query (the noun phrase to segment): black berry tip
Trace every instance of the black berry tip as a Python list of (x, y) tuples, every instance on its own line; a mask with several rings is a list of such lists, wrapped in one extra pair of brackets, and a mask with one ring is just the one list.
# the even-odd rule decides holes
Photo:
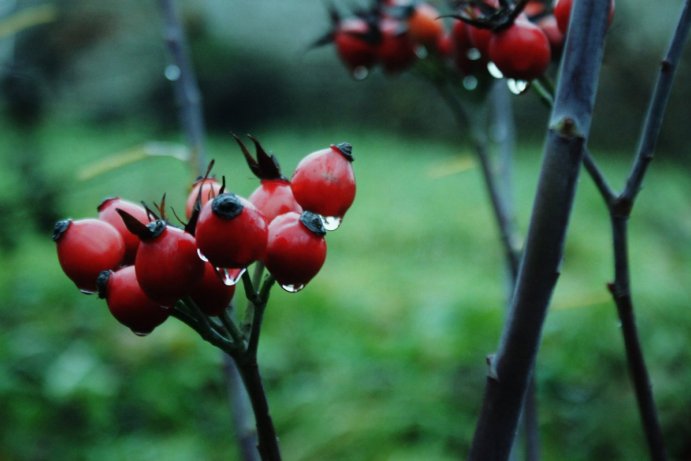
[(223, 219), (231, 220), (241, 214), (244, 208), (244, 206), (238, 196), (233, 193), (223, 193), (214, 198), (211, 205), (213, 213)]
[(342, 142), (335, 145), (331, 145), (331, 148), (335, 150), (345, 157), (349, 162), (353, 162), (354, 158), (352, 152), (352, 145), (346, 142)]
[(319, 214), (309, 211), (303, 211), (300, 217), (301, 223), (310, 231), (316, 235), (320, 236), (324, 236), (326, 234), (326, 230), (324, 226), (322, 218)]
[(151, 222), (146, 225), (147, 233), (145, 236), (139, 236), (143, 240), (152, 240), (158, 237), (163, 233), (167, 226), (166, 220), (158, 219)]
[(96, 283), (98, 295), (100, 299), (106, 299), (107, 295), (107, 285), (110, 278), (113, 272), (112, 270), (105, 270), (100, 272), (97, 278)]
[(72, 222), (72, 218), (68, 218), (56, 222), (53, 229), (52, 236), (53, 241), (57, 242), (68, 229)]
[[(136, 218), (127, 212), (119, 208), (114, 209), (120, 216), (127, 229), (133, 234), (137, 236), (141, 240), (147, 240), (153, 238), (150, 231), (149, 226), (141, 222)], [(147, 212), (150, 210), (145, 206)]]

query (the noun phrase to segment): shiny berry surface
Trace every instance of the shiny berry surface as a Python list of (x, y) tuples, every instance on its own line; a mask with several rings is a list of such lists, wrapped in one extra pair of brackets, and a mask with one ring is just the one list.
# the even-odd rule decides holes
[(356, 190), (355, 178), (352, 166), (351, 146), (347, 142), (311, 153), (299, 162), (291, 180), (291, 188), (298, 203), (306, 210), (330, 217), (342, 217), (354, 201)]
[(104, 221), (89, 218), (78, 220), (64, 220), (56, 223), (53, 235), (53, 239), (56, 243), (59, 263), (65, 274), (83, 291), (96, 292), (96, 281), (100, 272), (104, 270), (116, 268), (122, 264), (125, 254), (125, 243), (120, 233), (110, 224)]
[(172, 305), (179, 299), (188, 294), (192, 286), (202, 277), (204, 269), (204, 263), (198, 256), (196, 243), (194, 237), (180, 229), (167, 225), (161, 221), (156, 221), (148, 227), (158, 226), (161, 228), (159, 234), (141, 241), (135, 260), (135, 266), (137, 279), (144, 292), (153, 300), (164, 305)]
[(98, 207), (98, 218), (111, 224), (122, 236), (125, 244), (125, 254), (123, 264), (127, 265), (133, 264), (140, 241), (138, 236), (129, 231), (125, 225), (121, 217), (116, 210), (120, 209), (125, 211), (143, 223), (148, 223), (149, 219), (146, 211), (143, 206), (118, 197), (112, 197), (104, 200)]
[[(319, 272), (326, 258), (327, 247), (324, 237), (324, 230), (319, 228), (319, 217), (309, 212), (301, 214), (292, 212), (280, 216), (273, 220), (269, 228), (269, 236), (265, 261), (266, 267), (280, 285), (287, 286), (301, 286), (306, 284)], [(316, 229), (309, 221), (305, 224), (304, 220), (309, 220), (317, 226)]]
[(207, 203), (201, 210), (195, 234), (198, 246), (203, 255), (216, 267), (229, 268), (238, 268), (245, 267), (255, 261), (263, 258), (266, 247), (267, 233), (267, 226), (265, 217), (251, 202), (232, 193), (224, 193)]
[(99, 278), (99, 296), (105, 298), (111, 314), (121, 323), (129, 328), (138, 335), (144, 335), (149, 333), (168, 318), (169, 310), (147, 296), (141, 288), (137, 280), (134, 266), (127, 266), (115, 272), (109, 271), (104, 272)]
[(550, 42), (544, 32), (539, 27), (528, 21), (519, 19), (507, 28), (493, 34), (489, 44), (489, 57), (506, 78), (521, 80), (531, 80), (539, 77), (544, 74), (550, 64), (551, 54)]

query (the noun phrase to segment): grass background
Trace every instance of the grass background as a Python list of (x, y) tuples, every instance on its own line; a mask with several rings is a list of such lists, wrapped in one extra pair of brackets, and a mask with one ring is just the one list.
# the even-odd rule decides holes
[[(303, 155), (343, 139), (353, 143), (358, 187), (357, 200), (338, 231), (328, 235), (329, 253), (323, 272), (299, 295), (273, 290), (260, 349), (260, 362), (286, 460), (441, 460), (462, 458), (471, 440), (484, 385), (484, 357), (495, 349), (502, 326), (506, 289), (500, 247), (478, 171), (464, 145), (372, 131), (302, 126), (253, 133), (278, 157), (288, 175)], [(16, 236), (16, 248), (1, 253), (0, 286), (0, 460), (234, 459), (236, 455), (219, 354), (173, 318), (147, 338), (137, 338), (111, 318), (101, 300), (79, 294), (60, 271), (48, 230), (32, 227), (21, 209), (2, 223)], [(581, 178), (562, 273), (546, 323), (537, 369), (542, 446), (545, 460), (647, 459), (627, 370), (615, 312), (605, 287), (612, 274), (607, 214), (586, 175)], [(691, 189), (687, 169), (662, 158), (652, 168), (631, 221), (632, 275), (638, 320), (664, 428), (674, 459), (689, 459), (691, 395), (689, 289), (691, 274)], [(78, 173), (100, 160), (154, 138), (179, 141), (147, 130), (144, 124), (69, 125), (48, 124), (28, 140), (4, 125), (1, 145), (0, 198), (39, 208), (14, 165), (25, 148), (41, 153), (40, 167), (59, 194), (59, 205), (65, 216), (90, 217), (106, 194), (151, 202), (167, 192), (169, 204), (180, 210), (190, 177), (183, 163), (170, 158), (148, 158), (82, 181)], [(256, 185), (230, 135), (210, 138), (208, 150), (233, 191), (247, 196)], [(516, 155), (515, 200), (521, 231), (525, 230), (538, 171), (541, 146), (521, 146)], [(596, 153), (615, 185), (621, 184), (629, 164), (625, 155)]]

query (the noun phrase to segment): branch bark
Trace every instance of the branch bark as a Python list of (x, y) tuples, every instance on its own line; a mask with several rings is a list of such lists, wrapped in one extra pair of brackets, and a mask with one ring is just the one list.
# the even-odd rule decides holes
[(544, 152), (544, 157), (528, 233), (509, 313), (497, 352), (489, 361), (489, 369), (482, 409), (469, 455), (471, 461), (508, 460), (523, 401), (539, 346), (544, 319), (559, 273), (568, 223), (573, 204), (581, 161), (592, 118), (592, 113), (603, 51), (609, 0), (578, 0), (574, 5), (563, 57), (559, 82)]
[(640, 341), (635, 318), (635, 313), (630, 280), (630, 266), (628, 256), (628, 221), (643, 180), (654, 155), (655, 146), (661, 130), (663, 118), (670, 95), (675, 72), (678, 63), (691, 26), (691, 2), (686, 0), (683, 7), (665, 57), (661, 63), (657, 80), (649, 104), (639, 143), (638, 149), (623, 191), (619, 196), (609, 187), (602, 173), (590, 155), (584, 158), (585, 166), (607, 205), (610, 216), (612, 232), (614, 260), (614, 281), (608, 287), (615, 303), (620, 321), (625, 347), (629, 372), (634, 388), (644, 431), (651, 459), (655, 461), (663, 461), (667, 459), (667, 453), (659, 421), (650, 379)]
[(203, 174), (206, 168), (206, 155), (204, 142), (205, 126), (202, 112), (201, 97), (193, 65), (188, 54), (185, 35), (181, 21), (177, 13), (173, 0), (159, 0), (159, 6), (164, 22), (164, 38), (171, 57), (170, 69), (166, 76), (172, 81), (180, 114), (181, 122), (190, 151), (190, 162), (196, 170), (197, 175)]

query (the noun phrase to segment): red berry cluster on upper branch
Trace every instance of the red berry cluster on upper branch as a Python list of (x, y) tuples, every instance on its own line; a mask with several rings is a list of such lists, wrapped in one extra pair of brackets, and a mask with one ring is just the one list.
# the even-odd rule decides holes
[[(548, 0), (454, 0), (451, 11), (441, 12), (430, 3), (418, 0), (373, 0), (369, 8), (356, 10), (345, 17), (332, 7), (331, 14), (332, 30), (315, 44), (320, 45), (332, 42), (340, 59), (356, 78), (363, 78), (374, 67), (381, 66), (386, 73), (397, 73), (408, 69), (420, 61), (433, 59), (442, 63), (453, 72), (463, 77), (488, 78), (488, 64), (494, 76), (527, 81), (541, 77), (561, 50), (568, 23), (572, 0), (558, 0), (552, 5)], [(610, 11), (614, 12), (614, 0)]]

